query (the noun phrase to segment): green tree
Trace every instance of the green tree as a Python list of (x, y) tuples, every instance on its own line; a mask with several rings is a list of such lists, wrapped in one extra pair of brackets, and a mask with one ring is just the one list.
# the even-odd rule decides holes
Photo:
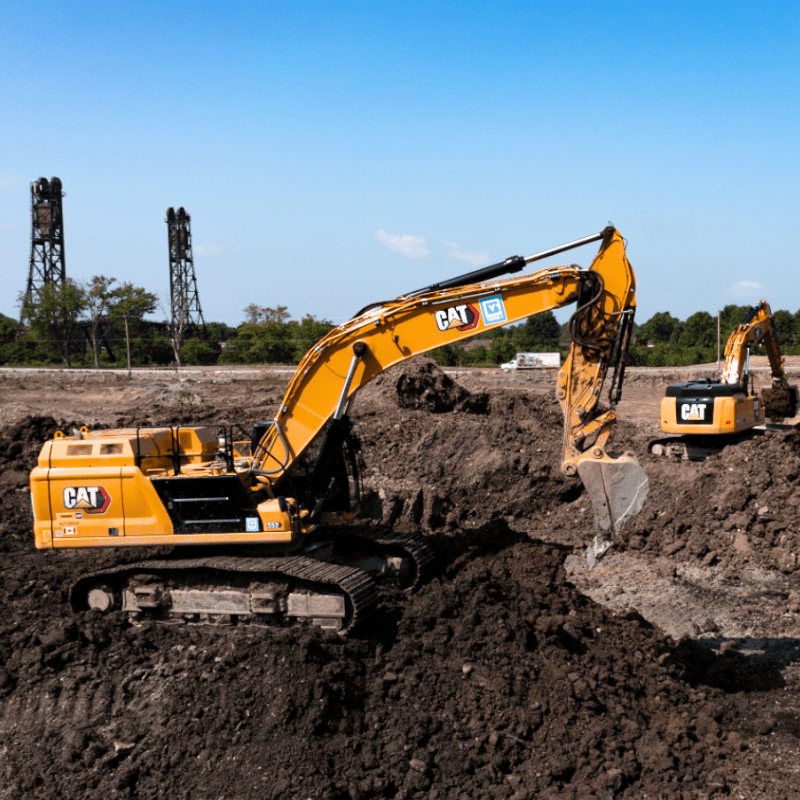
[(292, 321), (288, 323), (293, 344), (293, 360), (297, 364), (309, 350), (324, 336), (336, 326), (328, 320), (317, 320), (313, 315), (306, 315), (300, 322)]
[(117, 279), (103, 276), (94, 276), (83, 288), (85, 296), (85, 314), (90, 324), (90, 332), (95, 368), (99, 368), (99, 341), (98, 334), (103, 317), (105, 316), (112, 301), (111, 286)]
[(17, 354), (15, 345), (17, 338), (17, 332), (18, 324), (15, 320), (0, 313), (0, 363), (5, 364), (15, 363)]
[(463, 350), (453, 345), (446, 345), (434, 349), (429, 352), (430, 357), (440, 366), (457, 366), (459, 363), (459, 351)]
[(227, 348), (220, 359), (221, 363), (293, 363), (294, 345), (289, 326), (274, 322), (269, 323), (255, 324), (243, 323), (240, 327), (233, 347)]
[(245, 315), (245, 323), (250, 324), (258, 324), (261, 320), (261, 307), (254, 303), (247, 306), (243, 311)]
[(666, 312), (658, 312), (647, 321), (637, 328), (637, 341), (642, 344), (673, 343), (677, 338), (680, 332), (681, 321)]
[(794, 330), (794, 318), (787, 310), (778, 310), (773, 313), (776, 336), (778, 344), (782, 351), (790, 346), (795, 341)]
[(72, 337), (86, 302), (84, 291), (77, 283), (68, 278), (62, 282), (51, 282), (37, 289), (30, 295), (21, 295), (22, 317), (28, 321), (33, 332), (56, 349), (66, 367), (70, 367), (70, 348)]
[(279, 305), (274, 308), (267, 307), (261, 308), (261, 313), (264, 323), (278, 323), (280, 324), (288, 322), (291, 316), (288, 311), (288, 307)]
[(511, 339), (515, 347), (515, 352), (540, 351), (551, 351), (558, 350), (561, 336), (561, 329), (552, 311), (530, 316), (525, 322), (513, 329)]
[(473, 366), (486, 365), (489, 360), (487, 348), (482, 345), (480, 345), (464, 352), (464, 354), (462, 358), (463, 364)]
[(206, 341), (195, 338), (190, 338), (185, 341), (181, 349), (181, 354), (182, 362), (187, 364), (208, 366), (217, 363), (217, 353), (213, 346)]
[(173, 360), (174, 354), (171, 343), (166, 335), (155, 335), (148, 331), (147, 335), (132, 339), (131, 345), (132, 351), (132, 358), (137, 363), (170, 364)]
[(111, 320), (121, 320), (124, 324), (128, 373), (131, 373), (131, 346), (130, 331), (131, 323), (139, 321), (147, 314), (155, 310), (157, 303), (157, 295), (146, 291), (143, 287), (134, 286), (131, 282), (126, 282), (111, 291), (111, 300), (108, 315)]
[(717, 338), (717, 319), (707, 312), (701, 311), (692, 315), (682, 324), (680, 333), (677, 338), (677, 343), (682, 347), (695, 347), (716, 348)]
[(720, 336), (723, 350), (725, 344), (732, 333), (736, 328), (752, 311), (752, 307), (748, 306), (740, 306), (731, 304), (724, 307), (720, 313)]
[(503, 337), (498, 337), (493, 340), (489, 350), (488, 357), (491, 362), (495, 364), (500, 364), (505, 363), (513, 359), (516, 353), (516, 349), (514, 344), (510, 339)]

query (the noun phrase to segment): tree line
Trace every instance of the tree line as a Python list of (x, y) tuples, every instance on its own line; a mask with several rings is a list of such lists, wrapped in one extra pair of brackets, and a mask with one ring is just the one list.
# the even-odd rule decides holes
[[(657, 313), (641, 325), (635, 324), (627, 362), (631, 366), (687, 366), (717, 361), (718, 345), (721, 358), (728, 338), (737, 326), (751, 312), (751, 307), (730, 304), (724, 308), (717, 317), (707, 312), (697, 312), (683, 322), (666, 311)], [(485, 338), (485, 345), (455, 345), (437, 349), (431, 353), (440, 365), (492, 366), (511, 360), (517, 352), (560, 352), (563, 360), (568, 353), (570, 342), (566, 323), (559, 326), (552, 312), (546, 312), (517, 325), (508, 326), (492, 332), (492, 339)], [(773, 311), (777, 340), (783, 355), (800, 355), (800, 310), (793, 314), (784, 310)], [(761, 346), (754, 351), (754, 355), (765, 355), (765, 349)]]
[[(182, 364), (200, 365), (227, 364), (297, 364), (306, 352), (335, 325), (307, 314), (300, 321), (292, 319), (287, 306), (263, 307), (253, 303), (243, 309), (244, 321), (234, 328), (223, 323), (210, 323), (205, 330), (189, 331), (181, 321), (156, 323), (143, 319), (158, 308), (158, 297), (144, 288), (97, 275), (83, 285), (69, 280), (59, 284), (48, 284), (30, 296), (19, 296), (23, 326), (0, 314), (0, 365), (49, 365), (109, 367)], [(666, 312), (658, 312), (641, 325), (635, 326), (628, 361), (631, 366), (682, 366), (716, 361), (718, 344), (717, 317), (700, 311), (683, 321)], [(560, 326), (552, 312), (544, 312), (519, 323), (481, 334), (460, 344), (437, 348), (430, 353), (440, 365), (493, 366), (512, 360), (517, 352), (560, 352), (564, 358), (570, 346), (566, 323)], [(774, 311), (778, 342), (783, 354), (800, 354), (800, 312)], [(719, 314), (719, 339), (721, 351), (734, 328), (750, 312), (749, 306), (727, 305)]]
[[(157, 295), (128, 281), (117, 285), (117, 279), (95, 275), (89, 282), (81, 283), (68, 279), (60, 283), (50, 282), (38, 287), (31, 294), (21, 293), (18, 297), (21, 323), (0, 314), (0, 364), (30, 366), (60, 364), (67, 367), (76, 366), (127, 366), (129, 371), (133, 365), (183, 363), (198, 356), (198, 342), (192, 342), (185, 335), (185, 326), (171, 322), (155, 323), (145, 320), (145, 316), (154, 312), (158, 305)], [(215, 362), (217, 358), (212, 346), (207, 346)]]
[[(728, 338), (735, 329), (751, 311), (751, 307), (731, 304), (719, 311), (719, 318), (706, 312), (696, 312), (683, 322), (667, 312), (659, 312), (634, 330), (629, 362), (634, 365), (649, 366), (674, 366), (689, 365), (716, 361), (718, 349), (721, 358)], [(800, 355), (800, 310), (793, 314), (785, 310), (773, 311), (776, 338), (782, 355)], [(764, 354), (765, 350), (761, 345), (753, 354)]]

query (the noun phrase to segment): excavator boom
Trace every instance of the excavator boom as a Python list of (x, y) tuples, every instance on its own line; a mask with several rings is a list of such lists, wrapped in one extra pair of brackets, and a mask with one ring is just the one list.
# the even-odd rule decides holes
[[(604, 448), (616, 417), (613, 406), (618, 401), (635, 307), (635, 276), (625, 254), (624, 239), (612, 226), (599, 233), (527, 258), (513, 257), (503, 263), (366, 308), (350, 321), (333, 330), (305, 355), (288, 387), (280, 409), (256, 449), (251, 469), (257, 480), (276, 485), (331, 420), (340, 420), (357, 390), (390, 367), (417, 355), (546, 311), (577, 303), (578, 307), (570, 322), (571, 350), (559, 374), (557, 392), (565, 418), (562, 468), (568, 475), (580, 474), (592, 499), (598, 536), (590, 561), (603, 552), (628, 518), (640, 510), (648, 489), (646, 475), (630, 453), (612, 458)], [(503, 271), (517, 271), (533, 261), (598, 240), (602, 247), (588, 271), (574, 265), (553, 267), (519, 277), (499, 278)], [(616, 372), (610, 390), (611, 409), (600, 411), (597, 406), (609, 366)]]

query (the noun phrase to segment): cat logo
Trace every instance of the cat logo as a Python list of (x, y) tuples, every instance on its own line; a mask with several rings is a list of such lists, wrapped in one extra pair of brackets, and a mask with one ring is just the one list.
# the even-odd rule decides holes
[(63, 501), (66, 509), (79, 509), (89, 514), (104, 514), (111, 502), (111, 498), (107, 491), (101, 486), (83, 486), (79, 487), (66, 487), (63, 491)]
[(701, 422), (705, 421), (705, 415), (707, 407), (706, 403), (682, 403), (680, 406), (680, 415), (682, 420), (689, 422)]
[(480, 318), (479, 314), (475, 306), (468, 304), (462, 304), (445, 309), (442, 309), (435, 312), (435, 317), (437, 326), (440, 331), (455, 330), (463, 331), (470, 330), (476, 327)]

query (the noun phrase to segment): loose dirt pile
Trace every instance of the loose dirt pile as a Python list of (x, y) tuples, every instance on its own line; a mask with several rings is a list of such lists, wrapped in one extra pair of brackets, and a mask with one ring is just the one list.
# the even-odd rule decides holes
[[(58, 425), (39, 416), (0, 430), (2, 592), (0, 608), (0, 797), (177, 798), (490, 798), (795, 797), (798, 688), (774, 660), (755, 662), (731, 643), (714, 651), (688, 639), (676, 644), (629, 607), (613, 613), (584, 596), (568, 579), (564, 565), (592, 538), (591, 511), (579, 481), (559, 474), (562, 417), (548, 387), (469, 391), (423, 361), (389, 373), (365, 389), (353, 408), (367, 466), (367, 514), (400, 528), (425, 530), (442, 556), (437, 577), (410, 598), (384, 587), (378, 615), (346, 639), (316, 630), (131, 625), (119, 616), (72, 615), (67, 603), (68, 584), (81, 572), (144, 553), (33, 551), (27, 478), (42, 442)], [(800, 469), (796, 432), (771, 435), (701, 465), (672, 464), (647, 457), (634, 425), (620, 425), (615, 442), (636, 449), (651, 479), (651, 498), (621, 544), (639, 559), (670, 560), (669, 581), (683, 568), (721, 570), (733, 580), (751, 566), (781, 570), (786, 582), (798, 575), (773, 561), (775, 547), (795, 548), (797, 506), (789, 503)], [(237, 392), (214, 388), (191, 406), (209, 420), (248, 423), (270, 416), (270, 396), (253, 412)], [(195, 422), (181, 398), (143, 415), (123, 409), (124, 422)], [(721, 546), (719, 537), (745, 533), (749, 549)], [(727, 474), (747, 487), (726, 493)]]
[(629, 526), (627, 546), (672, 556), (681, 561), (694, 561), (709, 566), (719, 563), (730, 572), (753, 566), (775, 569), (787, 574), (796, 573), (800, 567), (800, 431), (793, 427), (785, 431), (767, 431), (749, 441), (725, 448), (721, 453), (698, 463), (682, 463), (659, 470), (655, 458), (645, 461), (645, 468), (651, 475), (651, 496), (646, 513)]

